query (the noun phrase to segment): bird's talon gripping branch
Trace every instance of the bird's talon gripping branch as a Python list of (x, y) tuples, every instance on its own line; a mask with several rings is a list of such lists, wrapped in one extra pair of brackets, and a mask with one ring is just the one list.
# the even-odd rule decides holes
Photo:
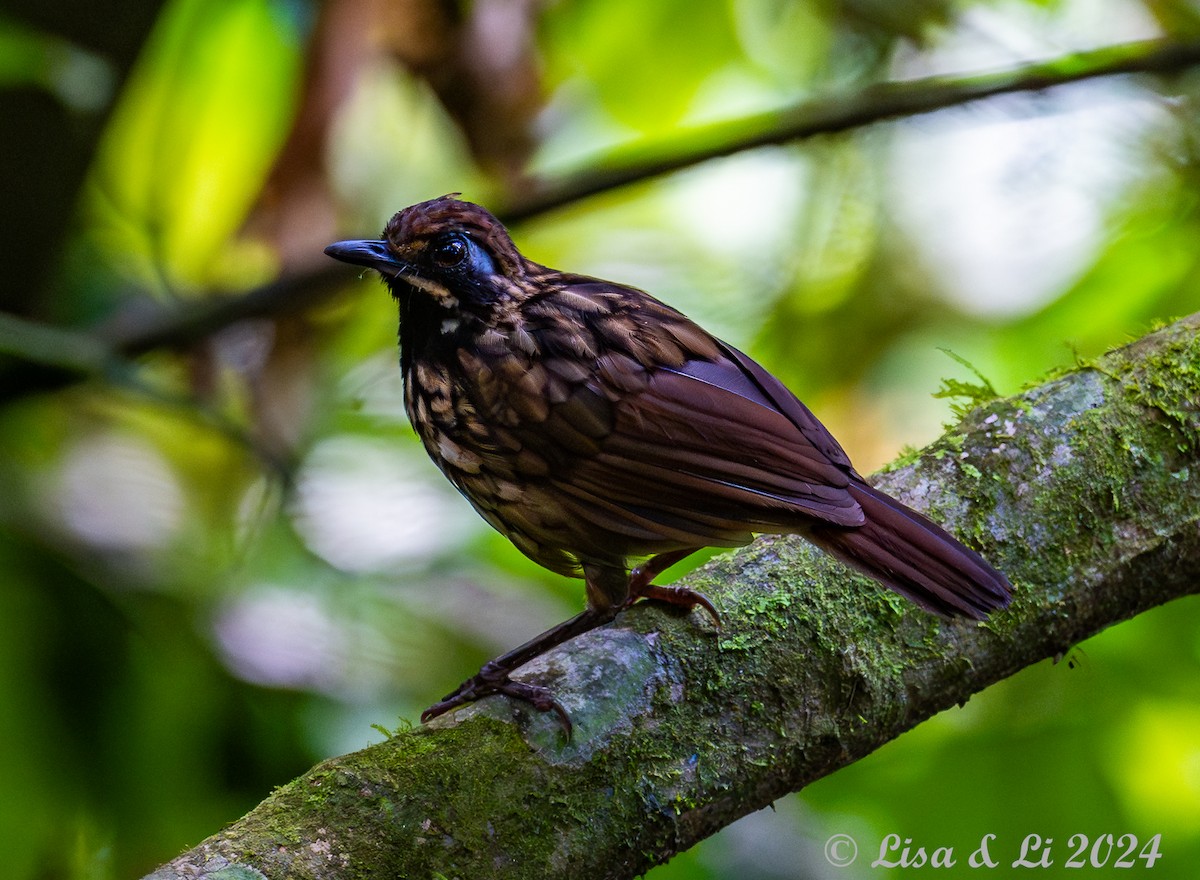
[(505, 674), (498, 676), (486, 666), (481, 672), (465, 682), (455, 691), (424, 711), (421, 716), (422, 723), (426, 723), (437, 717), (457, 708), (494, 694), (502, 694), (527, 703), (540, 712), (554, 711), (562, 725), (569, 741), (573, 731), (573, 725), (566, 711), (548, 688), (511, 679)]
[(697, 607), (701, 607), (708, 613), (716, 627), (720, 629), (722, 625), (721, 616), (711, 601), (702, 593), (687, 588), (675, 586), (661, 586), (653, 584), (645, 584), (637, 596), (631, 596), (626, 604), (631, 604), (638, 598), (661, 602), (690, 609)]
[(721, 618), (714, 605), (704, 594), (687, 588), (676, 586), (660, 586), (652, 583), (653, 579), (668, 568), (694, 552), (695, 547), (657, 555), (631, 570), (628, 582), (628, 596), (622, 606), (627, 608), (637, 600), (644, 598), (691, 609), (697, 606), (704, 608), (712, 618), (718, 629), (722, 626)]

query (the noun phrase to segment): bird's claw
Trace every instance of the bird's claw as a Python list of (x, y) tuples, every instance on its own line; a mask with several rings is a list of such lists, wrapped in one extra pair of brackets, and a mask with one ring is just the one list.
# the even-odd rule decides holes
[(704, 594), (685, 587), (675, 586), (662, 586), (651, 583), (640, 585), (638, 594), (630, 596), (627, 605), (632, 603), (639, 598), (658, 601), (690, 609), (698, 606), (704, 609), (710, 616), (718, 630), (723, 624), (719, 613), (711, 601)]
[(477, 675), (466, 681), (453, 692), (424, 711), (420, 720), (425, 723), (454, 709), (494, 694), (502, 694), (527, 703), (540, 712), (554, 711), (570, 741), (573, 730), (573, 725), (565, 709), (548, 688), (511, 679), (506, 672), (489, 669), (489, 663)]

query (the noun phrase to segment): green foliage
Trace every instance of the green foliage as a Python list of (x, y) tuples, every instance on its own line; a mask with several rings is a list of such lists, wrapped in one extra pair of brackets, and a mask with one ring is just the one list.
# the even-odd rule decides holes
[(940, 389), (933, 394), (933, 398), (956, 400), (960, 402), (951, 404), (951, 409), (956, 418), (960, 419), (977, 406), (987, 403), (999, 396), (989, 380), (972, 364), (967, 360), (948, 349), (942, 348), (943, 353), (970, 371), (980, 381), (973, 383), (951, 378), (944, 378)]
[(234, 266), (227, 266), (232, 239), (257, 195), (274, 153), (278, 150), (292, 112), (299, 61), (298, 36), (281, 15), (282, 8), (265, 0), (245, 0), (216, 4), (198, 0), (175, 0), (167, 4), (114, 109), (92, 171), (89, 232), (101, 241), (101, 248), (146, 288), (168, 294), (204, 287), (249, 286), (271, 267), (254, 265), (253, 255), (242, 253)]

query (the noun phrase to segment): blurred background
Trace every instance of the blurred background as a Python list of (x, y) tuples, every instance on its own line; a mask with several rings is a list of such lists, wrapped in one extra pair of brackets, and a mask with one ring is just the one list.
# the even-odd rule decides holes
[[(1194, 0), (227, 0), (8, 1), (0, 18), (0, 133), (5, 208), (0, 225), (0, 695), (0, 850), (8, 879), (135, 877), (217, 830), (319, 759), (379, 741), (494, 655), (580, 609), (583, 587), (540, 571), (484, 525), (427, 460), (403, 416), (393, 305), (379, 283), (321, 255), (336, 237), (373, 237), (401, 206), (453, 191), (508, 214), (517, 244), (536, 261), (643, 286), (762, 361), (820, 414), (865, 473), (938, 436), (957, 402), (936, 392), (985, 380), (1005, 395), (1200, 307), (1200, 75), (1119, 76), (1002, 97), (799, 142), (736, 150), (739, 127), (792, 104), (881, 82), (997, 70), (1134, 40), (1200, 36), (1200, 8)], [(1200, 858), (1200, 599), (1191, 598), (1118, 626), (1074, 650), (1064, 662), (1033, 667), (650, 873), (651, 879), (866, 877), (885, 833), (956, 850), (959, 876), (983, 834), (1006, 866), (1027, 834), (1051, 838), (1058, 873), (1075, 834), (1161, 836), (1156, 877), (1192, 877)], [(732, 155), (542, 211), (529, 198), (592, 179), (612, 162), (689, 153), (718, 130)], [(862, 852), (853, 868), (830, 868), (822, 848), (833, 833), (853, 834)], [(104, 358), (95, 340), (119, 346), (130, 358)]]

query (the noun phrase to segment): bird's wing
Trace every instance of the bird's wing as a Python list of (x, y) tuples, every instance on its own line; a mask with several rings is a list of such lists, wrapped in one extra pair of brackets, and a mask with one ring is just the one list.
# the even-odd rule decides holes
[(852, 474), (854, 469), (849, 458), (840, 445), (825, 427), (800, 400), (777, 379), (756, 362), (738, 350), (723, 342), (717, 342), (737, 369), (732, 369), (732, 364), (723, 361), (719, 364), (727, 377), (722, 384), (729, 390), (733, 390), (783, 414), (829, 462)]
[(522, 315), (540, 356), (506, 384), (508, 404), (517, 412), (511, 430), (525, 456), (544, 465), (532, 481), (554, 484), (554, 498), (591, 530), (576, 532), (574, 543), (592, 539), (655, 553), (671, 547), (744, 544), (754, 532), (801, 530), (817, 522), (841, 526), (861, 526), (864, 514), (847, 487), (856, 477), (843, 451), (816, 419), (781, 383), (746, 356), (716, 339), (680, 313), (636, 289), (584, 277), (558, 275), (556, 293), (528, 301)]
[(539, 426), (540, 440), (572, 451), (550, 475), (564, 503), (594, 528), (623, 539), (632, 547), (734, 545), (746, 543), (754, 532), (802, 528), (812, 520), (843, 526), (862, 525), (863, 512), (847, 488), (852, 474), (844, 453), (815, 418), (776, 380), (734, 348), (723, 349), (717, 360), (691, 359), (674, 366), (642, 367), (631, 358), (610, 352), (599, 359), (600, 370), (563, 401), (551, 407), (549, 418)]
[(697, 508), (723, 511), (731, 520), (739, 517), (746, 523), (780, 525), (797, 513), (839, 525), (860, 525), (862, 513), (848, 491), (849, 474), (841, 462), (846, 456), (814, 417), (784, 387), (758, 366), (757, 371), (775, 386), (767, 388), (745, 365), (754, 363), (731, 348), (726, 356), (713, 361), (689, 360), (677, 367), (662, 366), (651, 371), (644, 391), (618, 399), (614, 427), (596, 459), (608, 472), (633, 474), (649, 495), (659, 490)]

